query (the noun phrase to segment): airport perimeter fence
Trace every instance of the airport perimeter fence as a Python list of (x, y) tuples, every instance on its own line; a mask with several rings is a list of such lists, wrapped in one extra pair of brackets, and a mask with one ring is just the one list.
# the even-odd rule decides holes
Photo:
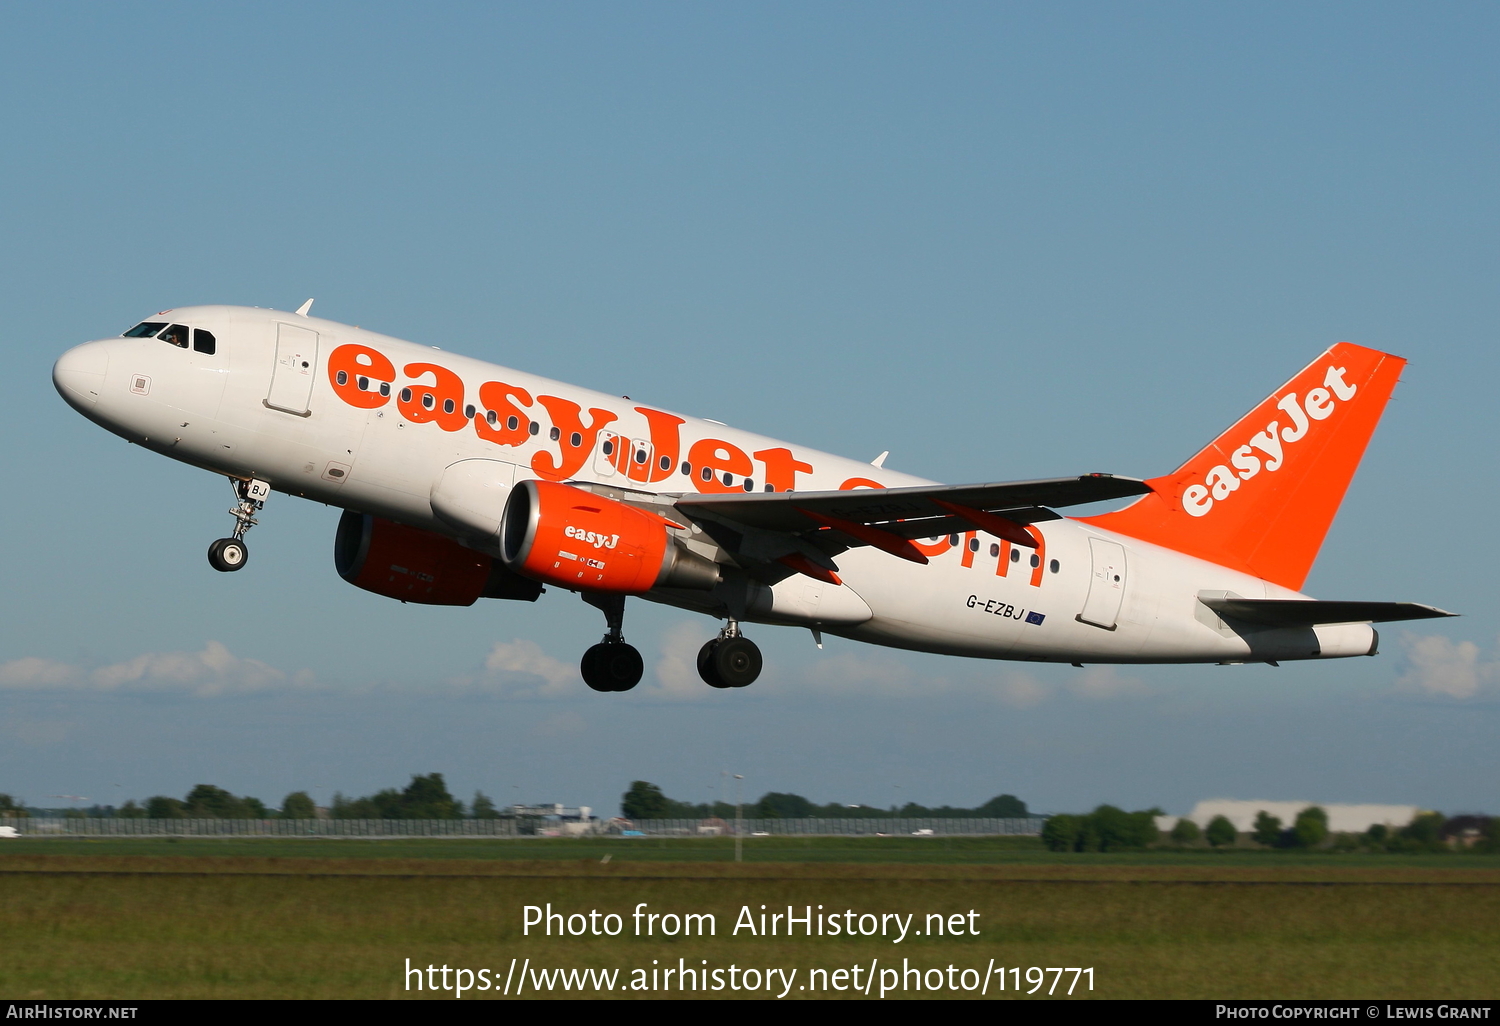
[[(809, 818), (743, 819), (742, 828), (745, 835), (790, 836), (885, 836), (922, 834), (929, 832), (934, 836), (1039, 836), (1046, 819), (1039, 817), (1017, 818)], [(716, 833), (731, 835), (735, 832), (734, 820), (684, 820), (638, 820), (634, 828), (649, 836), (699, 836)]]
[[(5, 818), (20, 836), (149, 837), (216, 837), (249, 836), (375, 838), (471, 837), (488, 838), (603, 836), (696, 837), (735, 834), (734, 821), (689, 819), (625, 821), (594, 820), (588, 823), (526, 818), (470, 819), (229, 819), (55, 818)], [(943, 836), (1039, 836), (1044, 818), (847, 818), (743, 819), (741, 827), (745, 835), (778, 836), (867, 836), (922, 835)]]

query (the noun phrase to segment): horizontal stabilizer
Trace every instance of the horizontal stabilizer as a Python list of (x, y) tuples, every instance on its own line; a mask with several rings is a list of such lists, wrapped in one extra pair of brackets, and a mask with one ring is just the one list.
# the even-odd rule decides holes
[[(824, 525), (808, 512), (861, 524), (891, 523), (894, 532), (904, 537), (925, 537), (957, 530), (976, 526), (952, 515), (952, 506), (963, 506), (982, 512), (1027, 511), (1010, 519), (1026, 522), (1056, 518), (1044, 509), (1143, 495), (1151, 489), (1141, 480), (1094, 473), (1081, 477), (971, 485), (930, 485), (884, 489), (860, 488), (847, 490), (725, 494), (692, 494), (676, 500), (676, 507), (689, 517), (704, 515), (765, 530), (801, 533)], [(906, 521), (895, 530), (895, 521)]]
[(1202, 602), (1220, 616), (1244, 622), (1273, 627), (1307, 627), (1342, 623), (1387, 622), (1446, 617), (1459, 615), (1427, 605), (1405, 602), (1293, 600), (1199, 597)]

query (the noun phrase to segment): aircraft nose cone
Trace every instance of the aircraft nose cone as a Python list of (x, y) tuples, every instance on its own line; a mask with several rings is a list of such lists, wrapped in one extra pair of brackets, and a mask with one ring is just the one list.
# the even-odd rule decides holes
[(68, 403), (81, 411), (85, 411), (93, 406), (102, 391), (108, 368), (108, 351), (105, 344), (94, 342), (78, 346), (65, 352), (55, 363), (52, 375), (55, 388)]

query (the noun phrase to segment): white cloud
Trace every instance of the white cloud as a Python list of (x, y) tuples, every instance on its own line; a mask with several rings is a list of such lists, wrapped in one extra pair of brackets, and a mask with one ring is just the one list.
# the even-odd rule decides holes
[(549, 655), (535, 642), (525, 639), (517, 639), (510, 642), (497, 642), (490, 650), (478, 675), (453, 679), (452, 683), (461, 687), (472, 687), (498, 692), (508, 697), (527, 699), (552, 699), (576, 697), (585, 690), (576, 665), (565, 663)]
[(1075, 693), (1089, 698), (1106, 699), (1125, 697), (1142, 697), (1151, 694), (1150, 688), (1137, 678), (1122, 675), (1116, 666), (1110, 665), (1089, 665), (1069, 683), (1069, 689)]
[(1417, 635), (1408, 633), (1401, 638), (1405, 656), (1406, 671), (1396, 682), (1401, 687), (1426, 693), (1444, 695), (1460, 700), (1474, 697), (1483, 689), (1500, 679), (1500, 662), (1482, 659), (1479, 647), (1471, 641), (1455, 642), (1444, 635)]
[(0, 665), (0, 689), (24, 690), (76, 686), (85, 674), (76, 666), (36, 657), (26, 657)]
[(839, 653), (814, 662), (805, 671), (805, 689), (848, 696), (919, 700), (940, 697), (967, 696), (1021, 708), (1034, 706), (1047, 698), (1050, 690), (1028, 672), (993, 663), (974, 664), (954, 661), (950, 666), (963, 672), (959, 676), (933, 675), (913, 667), (902, 658), (867, 650)]
[(1023, 671), (1013, 671), (1005, 675), (998, 683), (996, 697), (1005, 704), (1021, 708), (1027, 708), (1037, 705), (1048, 697), (1048, 690), (1030, 674)]
[(201, 652), (146, 653), (126, 661), (92, 669), (31, 656), (0, 665), (0, 690), (23, 691), (77, 690), (103, 692), (152, 693), (183, 693), (204, 697), (310, 686), (314, 679), (309, 670), (290, 675), (258, 660), (233, 655), (221, 642), (209, 641)]
[(676, 624), (664, 632), (660, 645), (660, 656), (655, 667), (655, 681), (645, 680), (640, 690), (650, 697), (669, 700), (700, 700), (707, 697), (712, 691), (698, 675), (696, 666), (697, 654), (707, 639), (699, 622), (685, 621)]

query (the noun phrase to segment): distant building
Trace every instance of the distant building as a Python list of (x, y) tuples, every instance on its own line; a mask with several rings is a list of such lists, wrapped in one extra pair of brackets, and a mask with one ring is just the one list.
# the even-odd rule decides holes
[(600, 826), (592, 816), (592, 808), (587, 806), (568, 807), (559, 803), (535, 805), (515, 804), (499, 811), (500, 818), (513, 818), (519, 821), (519, 833), (550, 837), (567, 836), (581, 836), (597, 832)]
[(559, 803), (555, 804), (524, 805), (518, 803), (499, 811), (502, 817), (551, 819), (582, 822), (587, 823), (592, 819), (592, 810), (589, 806), (568, 807)]
[[(1329, 832), (1363, 833), (1372, 825), (1381, 824), (1391, 828), (1405, 827), (1421, 810), (1417, 806), (1403, 805), (1347, 804), (1301, 801), (1212, 799), (1198, 802), (1187, 817), (1202, 828), (1217, 816), (1225, 816), (1239, 832), (1253, 832), (1255, 818), (1262, 810), (1281, 820), (1284, 827), (1290, 827), (1303, 809), (1315, 805), (1327, 812)], [(1170, 824), (1162, 829), (1168, 829), (1177, 822), (1175, 817), (1160, 817), (1161, 822), (1170, 819)]]

